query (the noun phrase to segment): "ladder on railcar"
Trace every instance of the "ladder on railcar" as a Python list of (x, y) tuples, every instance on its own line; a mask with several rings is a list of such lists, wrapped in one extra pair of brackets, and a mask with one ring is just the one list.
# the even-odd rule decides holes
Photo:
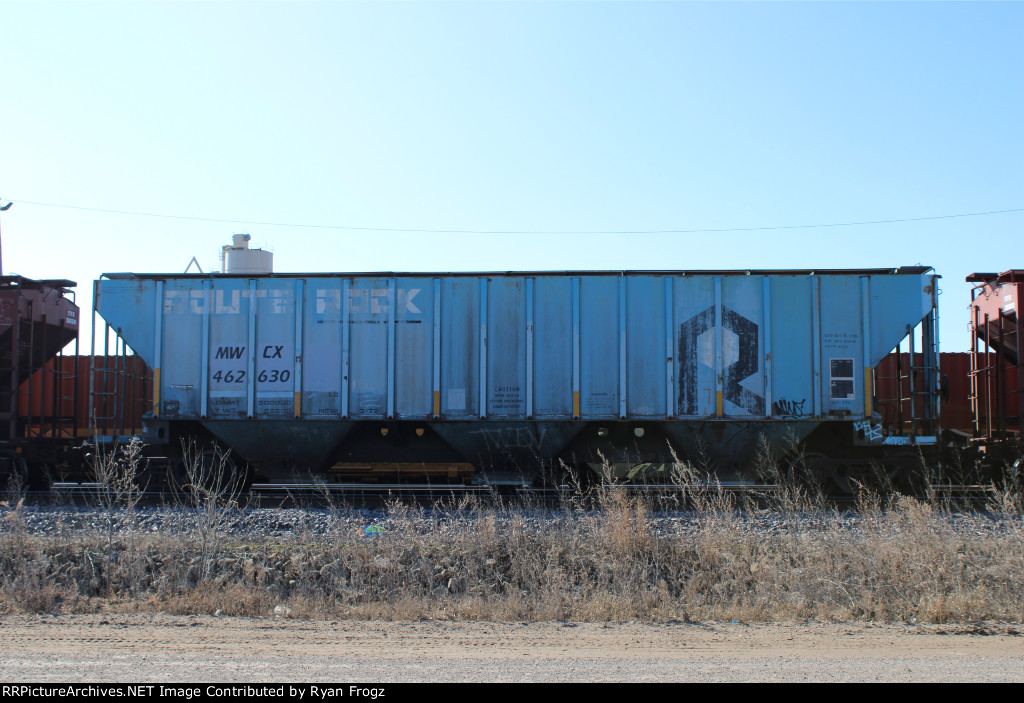
[(898, 346), (894, 354), (894, 376), (889, 375), (888, 364), (881, 364), (875, 369), (874, 388), (879, 389), (891, 387), (895, 394), (894, 398), (877, 397), (881, 408), (892, 407), (894, 417), (883, 417), (883, 424), (889, 427), (889, 433), (897, 436), (924, 437), (934, 437), (938, 435), (940, 426), (940, 373), (937, 331), (937, 312), (934, 308), (920, 323), (921, 351), (917, 351), (917, 334), (913, 326), (907, 324), (905, 337), (909, 351), (903, 352)]
[[(79, 340), (76, 334), (74, 341), (74, 353), (66, 356), (62, 347), (41, 367), (32, 371), (20, 386), (19, 411), (21, 426), (20, 434), (24, 438), (59, 441), (73, 440), (81, 435), (79, 407)], [(45, 359), (49, 353), (44, 341), (41, 353)], [(34, 354), (30, 348), (29, 355)]]
[(62, 318), (55, 324), (49, 321), (44, 313), (37, 320), (33, 314), (33, 301), (29, 300), (27, 304), (27, 314), (18, 316), (3, 335), (4, 341), (0, 350), (0, 437), (16, 447), (26, 440), (56, 443), (76, 437), (77, 423), (75, 409), (77, 401), (76, 369), (74, 363), (78, 350), (78, 336), (74, 335), (75, 357), (64, 356), (64, 346), (60, 342), (65, 339), (66, 320)]
[(115, 329), (104, 322), (101, 326), (101, 349), (97, 347), (97, 326), (95, 313), (93, 321), (89, 378), (89, 433), (97, 444), (125, 443), (132, 437), (140, 436), (142, 432), (141, 418), (149, 406), (151, 375), (139, 357), (134, 354), (123, 338), (120, 329)]
[(1000, 308), (997, 319), (991, 319), (987, 312), (983, 317), (978, 306), (972, 306), (972, 339), (971, 343), (970, 398), (974, 420), (975, 436), (993, 437), (1015, 431), (1024, 436), (1024, 377), (1020, 363), (1022, 327), (1015, 311), (1006, 313)]

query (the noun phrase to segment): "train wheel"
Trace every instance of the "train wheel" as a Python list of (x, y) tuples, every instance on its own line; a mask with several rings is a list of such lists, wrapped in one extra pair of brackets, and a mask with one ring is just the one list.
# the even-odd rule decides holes
[(1005, 482), (1014, 495), (1021, 496), (1024, 492), (1024, 454), (1008, 467)]
[(599, 477), (590, 468), (586, 463), (578, 463), (566, 468), (564, 479), (565, 483), (572, 492), (582, 494), (586, 493), (596, 485), (600, 485)]
[(831, 485), (834, 495), (841, 496), (851, 496), (855, 495), (860, 485), (859, 477), (856, 472), (853, 465), (850, 461), (838, 460), (833, 460), (824, 474)]
[(912, 494), (923, 491), (929, 482), (927, 468), (918, 452), (900, 452), (885, 458), (883, 464), (885, 488), (907, 494)]
[(175, 457), (168, 460), (166, 467), (166, 478), (163, 485), (175, 493), (178, 493), (184, 490), (188, 482), (184, 467), (184, 462), (180, 457)]
[(783, 478), (789, 483), (790, 487), (816, 491), (821, 488), (823, 482), (832, 470), (833, 461), (823, 453), (817, 452), (802, 452), (794, 457), (789, 461)]
[(36, 491), (49, 491), (55, 479), (55, 473), (53, 465), (46, 462), (34, 462), (27, 464), (27, 475), (25, 479), (26, 485), (29, 490)]
[(205, 491), (224, 496), (236, 495), (243, 489), (243, 478), (239, 467), (232, 457), (230, 453), (219, 449), (214, 449), (202, 453), (199, 458), (201, 468), (196, 478)]
[(169, 480), (175, 491), (183, 495), (186, 501), (191, 502), (217, 500), (234, 500), (246, 487), (246, 473), (234, 460), (229, 451), (216, 447), (194, 453), (186, 452), (185, 456), (172, 460), (168, 467)]

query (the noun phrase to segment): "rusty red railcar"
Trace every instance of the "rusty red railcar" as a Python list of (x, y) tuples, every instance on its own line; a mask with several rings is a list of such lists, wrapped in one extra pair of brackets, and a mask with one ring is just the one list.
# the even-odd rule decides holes
[[(981, 382), (973, 391), (972, 376), (972, 360), (976, 357), (969, 352), (942, 352), (940, 356), (940, 407), (941, 427), (967, 437), (987, 436), (991, 428), (1005, 428), (1007, 416), (999, 411), (1013, 394), (1005, 392), (1000, 395), (992, 384)], [(920, 417), (923, 411), (921, 398), (917, 400), (917, 413), (911, 413), (911, 398), (915, 390), (911, 384), (910, 355), (904, 352), (889, 354), (875, 369), (876, 408), (882, 417), (882, 423), (887, 429), (887, 434), (900, 435), (909, 432), (913, 416)], [(1003, 388), (1016, 388), (1019, 380), (1018, 368), (1004, 358), (997, 376), (1004, 379)], [(923, 363), (920, 353), (916, 354), (914, 368), (920, 369)], [(918, 389), (922, 380), (918, 377), (914, 386)]]
[(136, 355), (87, 356), (67, 355), (52, 359), (21, 384), (18, 410), (24, 438), (35, 436), (87, 439), (96, 436), (122, 437), (141, 434), (143, 413), (152, 406), (152, 373)]
[(973, 273), (965, 279), (974, 284), (970, 309), (970, 325), (972, 334), (970, 378), (976, 433), (990, 437), (1015, 435), (1018, 440), (1024, 435), (1024, 374), (1019, 373), (1021, 344), (1024, 340), (1024, 325), (1018, 313), (1024, 294), (1024, 270), (1012, 269), (1001, 273)]
[[(30, 421), (19, 412), (23, 384), (30, 383), (29, 393), (42, 396), (31, 380), (54, 359), (62, 356), (63, 350), (78, 339), (79, 309), (74, 300), (74, 282), (62, 279), (34, 280), (18, 276), (0, 276), (0, 478), (17, 470), (61, 461), (66, 445), (59, 437), (66, 425), (62, 418), (53, 412), (36, 416), (39, 425), (33, 429)], [(49, 390), (54, 401), (64, 393), (63, 377), (55, 373), (50, 379)], [(54, 436), (48, 437), (41, 431), (44, 426), (52, 428)]]

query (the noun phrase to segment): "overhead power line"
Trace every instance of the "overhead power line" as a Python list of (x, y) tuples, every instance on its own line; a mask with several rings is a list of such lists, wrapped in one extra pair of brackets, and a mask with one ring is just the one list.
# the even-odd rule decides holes
[(854, 221), (813, 224), (781, 225), (749, 227), (642, 230), (491, 230), (379, 227), (293, 223), (203, 217), (118, 210), (71, 205), (18, 200), (19, 204), (119, 215), (258, 226), (378, 232), (447, 234), (510, 235), (640, 235), (718, 233), (825, 228), (905, 223), (1024, 212), (1024, 208), (906, 218)]

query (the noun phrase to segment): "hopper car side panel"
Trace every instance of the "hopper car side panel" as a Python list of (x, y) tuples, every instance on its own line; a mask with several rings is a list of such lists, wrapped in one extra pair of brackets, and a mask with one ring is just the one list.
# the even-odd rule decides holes
[[(524, 460), (546, 461), (606, 449), (639, 460), (664, 460), (666, 440), (690, 453), (698, 446), (708, 447), (717, 466), (750, 464), (758, 436), (806, 435), (825, 423), (873, 423), (871, 369), (919, 323), (933, 324), (936, 277), (924, 266), (907, 269), (821, 272), (664, 272), (484, 274), (320, 274), (259, 276), (109, 274), (96, 283), (97, 311), (156, 372), (152, 423), (202, 425), (269, 476), (328, 469), (337, 458), (367, 451), (374, 434), (382, 461), (410, 460), (419, 441), (451, 460), (506, 464), (504, 476), (524, 475)], [(936, 414), (925, 409), (920, 432), (935, 435)], [(921, 387), (934, 395), (938, 376), (931, 371)], [(936, 352), (932, 338), (923, 365)]]

